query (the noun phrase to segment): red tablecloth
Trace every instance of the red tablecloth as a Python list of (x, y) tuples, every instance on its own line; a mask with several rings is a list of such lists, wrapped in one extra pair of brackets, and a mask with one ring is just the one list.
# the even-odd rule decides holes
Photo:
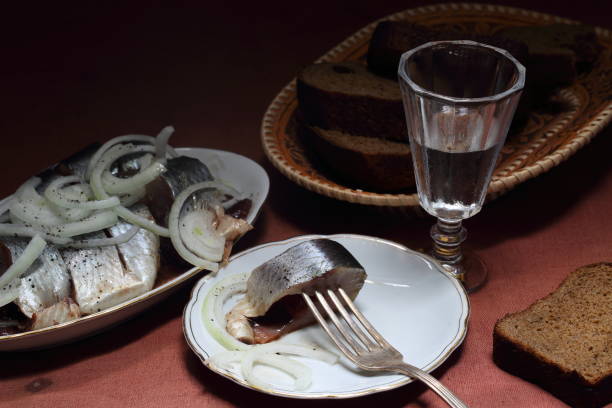
[[(271, 179), (271, 192), (253, 231), (239, 243), (237, 250), (302, 234), (355, 233), (377, 236), (413, 246), (427, 236), (432, 219), (398, 219), (388, 214), (318, 196), (291, 183), (268, 163), (260, 146), (259, 129), (262, 115), (275, 94), (305, 65), (370, 21), (399, 10), (424, 5), (426, 1), (311, 1), (307, 2), (181, 3), (73, 4), (15, 5), (3, 10), (1, 79), (2, 175), (1, 196), (11, 193), (28, 176), (90, 142), (128, 133), (154, 134), (168, 123), (175, 126), (174, 146), (198, 146), (228, 150), (250, 157), (264, 166)], [(489, 283), (470, 297), (472, 310), (466, 342), (434, 374), (473, 407), (561, 407), (562, 403), (538, 387), (505, 373), (492, 363), (492, 329), (496, 320), (509, 312), (521, 309), (554, 289), (571, 270), (588, 263), (612, 260), (612, 219), (610, 212), (612, 197), (612, 129), (608, 128), (568, 161), (488, 204), (482, 212), (466, 222), (470, 243), (490, 266)], [(44, 351), (0, 354), (0, 407), (205, 406), (308, 406), (313, 402), (277, 398), (247, 390), (206, 370), (184, 342), (180, 317), (194, 279), (168, 299), (130, 321), (88, 339)], [(610, 29), (611, 8), (596, 0), (575, 2), (514, 0), (503, 4), (557, 14)], [(317, 402), (318, 406), (350, 406), (372, 404), (383, 406), (437, 407), (443, 405), (436, 396), (417, 383), (396, 390), (354, 400)]]

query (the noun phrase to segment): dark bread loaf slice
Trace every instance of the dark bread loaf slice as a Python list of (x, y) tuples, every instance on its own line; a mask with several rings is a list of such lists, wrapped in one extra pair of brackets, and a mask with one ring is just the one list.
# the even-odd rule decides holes
[(300, 130), (300, 135), (305, 144), (309, 146), (318, 159), (332, 171), (342, 181), (346, 181), (355, 188), (363, 188), (376, 191), (390, 191), (413, 187), (415, 183), (410, 151), (408, 144), (394, 141), (347, 134), (343, 132), (301, 125)]
[(589, 70), (592, 66), (600, 52), (601, 46), (598, 42), (594, 28), (584, 25), (559, 24), (540, 26), (521, 26), (505, 28), (499, 32), (500, 36), (525, 43), (528, 47), (529, 57), (527, 64), (528, 77), (532, 77), (532, 82), (540, 87), (565, 85), (569, 84), (575, 80), (578, 72)]
[(494, 331), (493, 359), (500, 368), (537, 384), (573, 407), (600, 407), (612, 401), (612, 263), (601, 263), (582, 267), (571, 273), (555, 291), (522, 311), (505, 316), (496, 323)]
[(377, 76), (369, 72), (365, 66), (355, 62), (344, 62), (340, 63), (323, 63), (310, 65), (301, 70), (297, 78), (297, 95), (301, 117), (309, 125), (325, 129), (337, 130), (356, 135), (401, 141), (407, 141), (406, 125), (399, 86), (397, 82)]
[(527, 47), (523, 42), (494, 35), (490, 36), (434, 29), (422, 25), (400, 21), (382, 21), (377, 25), (370, 41), (367, 57), (368, 68), (375, 73), (390, 78), (396, 78), (401, 55), (405, 52), (416, 47), (431, 41), (456, 40), (470, 40), (490, 45), (507, 50), (524, 65), (527, 60)]
[(370, 40), (367, 56), (368, 69), (377, 74), (390, 78), (396, 78), (401, 55), (405, 52), (418, 46), (431, 41), (436, 41), (437, 31), (432, 30), (424, 26), (407, 22), (381, 21), (376, 27)]

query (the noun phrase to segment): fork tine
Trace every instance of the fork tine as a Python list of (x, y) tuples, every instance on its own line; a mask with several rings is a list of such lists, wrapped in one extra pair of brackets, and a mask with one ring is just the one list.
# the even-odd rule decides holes
[(353, 331), (355, 335), (359, 338), (369, 351), (371, 351), (379, 346), (369, 339), (362, 329), (356, 324), (338, 298), (333, 291), (328, 289), (328, 295), (335, 305), (337, 309), (342, 315), (347, 323)]
[(349, 358), (354, 361), (355, 357), (356, 357), (355, 353), (351, 350), (332, 332), (330, 327), (323, 316), (322, 316), (313, 302), (310, 298), (306, 293), (301, 293), (308, 306), (321, 326), (328, 335), (338, 347), (342, 352), (345, 355)]
[(361, 324), (365, 327), (368, 332), (381, 346), (395, 350), (397, 350), (390, 345), (385, 339), (371, 324), (359, 310), (355, 306), (343, 289), (339, 287), (338, 291), (352, 312), (357, 318)]
[(342, 324), (335, 313), (331, 308), (328, 303), (320, 292), (315, 291), (315, 295), (335, 326), (350, 346), (352, 346), (356, 353), (359, 354), (367, 350), (357, 342), (355, 340)]

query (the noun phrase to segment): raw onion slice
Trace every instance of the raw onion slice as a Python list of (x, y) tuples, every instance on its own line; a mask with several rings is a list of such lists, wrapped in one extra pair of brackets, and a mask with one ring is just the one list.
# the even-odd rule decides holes
[(10, 215), (27, 224), (39, 226), (52, 226), (64, 223), (65, 221), (44, 199), (38, 200), (34, 200), (30, 199), (24, 200), (17, 198), (12, 203), (10, 210)]
[(231, 275), (215, 284), (209, 291), (203, 303), (202, 311), (204, 324), (207, 330), (215, 340), (228, 350), (246, 350), (249, 346), (239, 341), (229, 334), (225, 329), (226, 323), (225, 315), (223, 313), (223, 305), (233, 295), (246, 291), (246, 282), (251, 272)]
[(61, 237), (72, 237), (77, 235), (81, 235), (101, 230), (115, 225), (117, 221), (117, 215), (111, 209), (106, 211), (98, 212), (82, 220), (74, 222), (54, 225), (43, 226), (43, 230), (47, 233)]
[(165, 172), (166, 168), (160, 160), (155, 160), (146, 168), (135, 175), (127, 178), (121, 178), (114, 176), (108, 172), (104, 173), (103, 183), (105, 191), (110, 194), (127, 194), (139, 189), (144, 185), (145, 185), (156, 179), (161, 174)]
[(170, 137), (174, 132), (175, 130), (173, 126), (165, 126), (160, 132), (157, 136), (155, 142), (156, 152), (155, 154), (157, 159), (166, 159), (166, 151), (168, 147), (168, 141)]
[[(85, 176), (86, 179), (89, 180), (94, 168), (103, 154), (116, 145), (131, 142), (147, 143), (151, 145), (156, 145), (156, 138), (145, 135), (125, 135), (123, 136), (115, 137), (102, 145), (90, 160)], [(167, 145), (168, 156), (174, 157), (178, 156), (175, 150), (171, 147)]]
[[(200, 190), (214, 189), (216, 193), (226, 193), (231, 195), (235, 190), (217, 181), (204, 181), (190, 186), (181, 192), (176, 198), (170, 210), (168, 224), (173, 245), (181, 257), (194, 265), (208, 269), (214, 272), (218, 271), (218, 265), (213, 263), (221, 260), (223, 255), (223, 248), (220, 248), (217, 238), (207, 236), (206, 234), (217, 234), (211, 223), (207, 222), (208, 218), (215, 216), (213, 208), (199, 208), (194, 211), (201, 213), (211, 213), (200, 220), (195, 217), (182, 216), (185, 204), (192, 194)], [(225, 244), (225, 240), (222, 236), (223, 244)]]
[(245, 351), (253, 347), (257, 347), (268, 353), (276, 353), (307, 357), (323, 361), (330, 364), (335, 364), (338, 360), (338, 356), (318, 347), (277, 342), (270, 343), (251, 346), (244, 344), (233, 337), (225, 330), (226, 322), (225, 315), (223, 311), (223, 305), (233, 296), (237, 294), (246, 292), (246, 283), (250, 275), (250, 271), (238, 274), (233, 274), (217, 282), (208, 292), (204, 300), (202, 308), (204, 325), (209, 333), (223, 346), (229, 350)]
[(291, 375), (295, 378), (294, 388), (299, 391), (308, 388), (312, 381), (312, 372), (308, 367), (298, 361), (275, 354), (267, 352), (260, 347), (256, 346), (245, 352), (241, 362), (241, 371), (246, 381), (257, 387), (264, 388), (270, 388), (271, 384), (254, 374), (254, 365), (256, 361), (279, 369)]
[[(85, 208), (72, 208), (66, 209), (57, 205), (53, 200), (49, 200), (42, 196), (36, 191), (36, 187), (40, 184), (40, 178), (34, 177), (22, 185), (17, 191), (11, 202), (10, 213), (12, 218), (31, 225), (40, 226), (58, 225), (68, 221), (78, 221), (89, 216), (92, 210)], [(86, 200), (91, 194), (89, 187), (83, 184), (77, 184), (65, 188), (66, 199), (76, 202), (82, 200)]]
[(127, 242), (133, 238), (137, 234), (140, 229), (139, 226), (134, 225), (127, 230), (123, 233), (113, 237), (105, 238), (95, 238), (86, 240), (74, 241), (67, 243), (64, 247), (79, 248), (91, 248), (115, 245), (119, 245)]
[(20, 277), (33, 263), (42, 253), (47, 243), (39, 235), (35, 235), (30, 241), (22, 253), (0, 277), (0, 288), (9, 284), (14, 280)]
[(20, 186), (11, 201), (10, 210), (10, 215), (24, 223), (32, 225), (55, 225), (63, 223), (64, 219), (58, 214), (53, 206), (49, 204), (45, 198), (39, 195), (35, 188), (40, 184), (41, 180), (37, 177), (33, 177)]
[(311, 370), (303, 364), (286, 356), (288, 355), (301, 356), (320, 360), (334, 365), (338, 360), (338, 356), (318, 347), (277, 342), (260, 345), (247, 345), (239, 341), (230, 335), (225, 328), (226, 322), (223, 306), (231, 297), (237, 294), (246, 292), (246, 283), (251, 272), (246, 272), (238, 274), (233, 274), (219, 281), (208, 291), (202, 306), (203, 322), (206, 329), (216, 341), (229, 351), (219, 353), (211, 357), (211, 362), (221, 368), (229, 370), (232, 363), (240, 362), (243, 375), (246, 381), (256, 386), (263, 387), (270, 387), (267, 383), (254, 374), (253, 366), (257, 362), (279, 369), (294, 377), (295, 381), (294, 386), (297, 391), (307, 388), (311, 382)]
[(0, 205), (0, 222), (6, 222), (9, 218), (9, 213), (10, 207), (15, 196), (11, 196), (7, 198), (3, 200), (3, 201)]
[(102, 200), (88, 201), (91, 196), (91, 191), (90, 187), (84, 184), (78, 184), (80, 191), (73, 186), (69, 189), (63, 187), (67, 184), (74, 183), (81, 183), (80, 177), (75, 176), (68, 176), (58, 178), (49, 184), (44, 193), (45, 198), (54, 204), (60, 207), (79, 209), (98, 210), (111, 208), (120, 204), (119, 197), (112, 197)]
[(220, 262), (223, 258), (225, 243), (225, 238), (215, 233), (214, 224), (216, 216), (212, 211), (205, 210), (197, 212), (191, 210), (179, 220), (179, 231), (181, 239), (187, 248), (192, 252), (205, 259), (216, 262)]
[(33, 237), (37, 235), (41, 237), (46, 241), (58, 245), (66, 245), (73, 241), (69, 238), (65, 238), (45, 233), (38, 230), (29, 226), (13, 223), (0, 223), (0, 236), (15, 237)]
[(297, 390), (304, 390), (312, 383), (312, 374), (310, 368), (301, 363), (283, 356), (261, 352), (255, 347), (248, 351), (228, 351), (217, 354), (211, 357), (211, 363), (221, 368), (229, 371), (233, 363), (241, 363), (241, 369), (245, 380), (256, 387), (265, 388), (271, 388), (271, 385), (254, 374), (253, 366), (257, 363), (263, 364), (280, 370), (295, 378), (294, 387)]
[[(104, 188), (102, 181), (102, 175), (103, 171), (107, 170), (109, 166), (119, 158), (127, 154), (131, 154), (137, 152), (152, 151), (153, 147), (149, 146), (119, 145), (110, 148), (106, 154), (99, 161), (92, 172), (90, 180), (92, 190), (97, 200), (106, 199), (110, 197)], [(163, 237), (170, 237), (170, 231), (166, 228), (160, 226), (148, 218), (141, 216), (120, 205), (113, 208), (113, 211), (120, 217), (132, 224), (137, 225)]]
[(226, 370), (230, 370), (233, 363), (237, 363), (241, 361), (244, 355), (244, 351), (223, 351), (210, 356), (210, 362), (220, 368)]
[[(181, 235), (179, 226), (181, 211), (185, 203), (194, 192), (204, 189), (211, 188), (224, 187), (220, 183), (212, 181), (207, 181), (199, 183), (193, 184), (181, 192), (176, 198), (170, 209), (168, 224), (170, 232), (170, 237), (173, 245), (178, 254), (185, 260), (195, 266), (203, 268), (215, 272), (218, 270), (218, 264), (208, 259), (202, 257), (189, 250), (184, 243)], [(193, 243), (190, 245), (198, 245)]]
[(92, 210), (84, 209), (70, 208), (60, 212), (60, 216), (67, 222), (79, 221), (90, 216), (92, 214)]
[(135, 224), (156, 234), (163, 237), (169, 237), (170, 233), (168, 229), (157, 224), (150, 219), (139, 215), (133, 212), (127, 208), (122, 206), (119, 206), (114, 208), (115, 213), (120, 217), (132, 224)]

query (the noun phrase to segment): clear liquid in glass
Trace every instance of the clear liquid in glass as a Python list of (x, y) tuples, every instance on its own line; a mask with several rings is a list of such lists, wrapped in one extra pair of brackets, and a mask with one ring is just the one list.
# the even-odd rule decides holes
[(444, 151), (424, 146), (415, 141), (411, 144), (415, 167), (419, 198), (424, 209), (429, 213), (437, 217), (449, 220), (457, 220), (469, 218), (479, 212), (483, 203), (491, 176), (496, 163), (497, 156), (502, 146), (503, 142), (482, 150), (463, 152), (454, 150), (451, 146)]

